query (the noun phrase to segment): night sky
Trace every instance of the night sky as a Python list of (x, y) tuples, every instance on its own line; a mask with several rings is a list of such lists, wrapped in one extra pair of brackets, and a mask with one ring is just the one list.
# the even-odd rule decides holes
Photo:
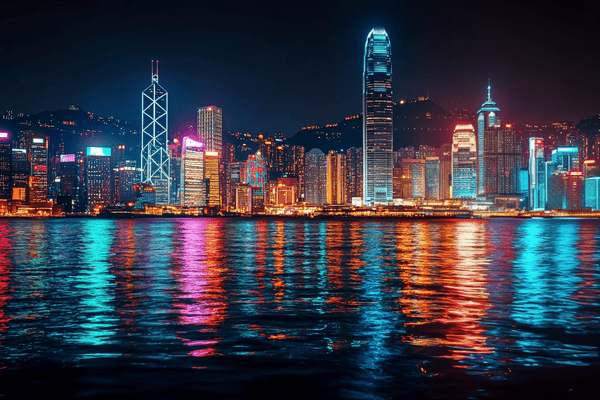
[(1, 2), (0, 9), (0, 110), (30, 113), (63, 108), (80, 101), (82, 108), (104, 116), (140, 120), (141, 93), (150, 83), (150, 60), (159, 60), (159, 82), (169, 92), (171, 133), (194, 119), (197, 106), (215, 105), (223, 108), (225, 130), (293, 134), (305, 125), (331, 123), (361, 111), (362, 91), (362, 61), (366, 36), (373, 26), (385, 27), (392, 42), (394, 99), (414, 100), (429, 93), (430, 99), (447, 109), (465, 108), (475, 112), (486, 99), (487, 78), (492, 78), (492, 96), (502, 111), (503, 121), (529, 122), (574, 121), (600, 113), (600, 30), (594, 1), (561, 3), (485, 2), (380, 2), (376, 1), (308, 2), (197, 2), (194, 6), (167, 0), (116, 2), (94, 1), (53, 2)]

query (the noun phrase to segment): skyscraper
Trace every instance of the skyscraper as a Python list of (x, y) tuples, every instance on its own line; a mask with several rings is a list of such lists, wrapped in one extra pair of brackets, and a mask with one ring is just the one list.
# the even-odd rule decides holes
[(158, 83), (158, 61), (155, 72), (154, 62), (152, 66), (152, 84), (142, 92), (142, 125), (141, 182), (155, 186), (156, 204), (161, 205), (170, 204), (170, 160), (167, 149), (168, 139), (168, 94)]
[(220, 153), (212, 151), (205, 151), (204, 160), (204, 173), (205, 181), (207, 184), (206, 188), (207, 200), (207, 207), (214, 207), (220, 209), (222, 205), (221, 203), (220, 176)]
[(206, 185), (204, 179), (204, 144), (187, 137), (183, 137), (182, 143), (180, 176), (180, 205), (185, 206), (200, 207), (206, 205)]
[(319, 148), (314, 148), (305, 154), (305, 200), (307, 204), (318, 205), (325, 204), (326, 200), (327, 162), (326, 156)]
[(363, 181), (364, 188), (363, 193), (365, 205), (386, 204), (393, 199), (393, 114), (391, 47), (389, 38), (384, 28), (373, 28), (366, 39), (363, 76), (363, 146), (364, 168)]
[(222, 154), (222, 143), (223, 139), (222, 124), (222, 111), (219, 107), (211, 106), (198, 108), (197, 125), (197, 131), (200, 142), (204, 143), (206, 147), (206, 151), (219, 153), (220, 157)]
[(87, 205), (90, 210), (94, 209), (96, 205), (107, 205), (111, 203), (112, 185), (112, 165), (111, 158), (112, 152), (110, 147), (87, 147), (85, 162), (87, 197)]
[(11, 183), (12, 179), (12, 149), (9, 132), (0, 132), (0, 200), (10, 200), (12, 197), (12, 187)]
[(536, 211), (545, 210), (547, 194), (547, 182), (544, 153), (544, 140), (541, 138), (531, 137), (529, 140), (529, 211)]
[(40, 203), (47, 202), (48, 198), (47, 190), (48, 186), (47, 176), (48, 152), (48, 137), (46, 136), (33, 134), (28, 134), (27, 139), (27, 144), (28, 148), (27, 155), (28, 155), (31, 167), (29, 201), (31, 203)]
[(485, 130), (491, 127), (500, 127), (500, 121), (499, 117), (496, 113), (500, 111), (495, 102), (491, 98), (491, 84), (488, 79), (487, 95), (487, 99), (478, 112), (477, 148), (477, 194), (481, 195), (485, 194), (485, 175), (484, 152), (485, 147), (484, 142)]
[(515, 129), (510, 124), (506, 124), (503, 128), (493, 127), (489, 127), (485, 129), (484, 138), (484, 192), (486, 196), (503, 195), (514, 195), (519, 193), (518, 184), (518, 177), (521, 166), (521, 146), (517, 138)]
[(346, 178), (347, 174), (346, 163), (346, 157), (344, 153), (337, 153), (333, 150), (330, 150), (327, 156), (326, 188), (327, 204), (344, 204), (348, 202), (346, 198)]
[(455, 129), (453, 138), (452, 159), (452, 198), (471, 199), (476, 198), (477, 192), (477, 149), (474, 129), (471, 124), (458, 124)]

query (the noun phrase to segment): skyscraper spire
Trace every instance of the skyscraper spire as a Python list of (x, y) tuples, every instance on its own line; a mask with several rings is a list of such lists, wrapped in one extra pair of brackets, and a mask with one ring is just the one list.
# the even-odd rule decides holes
[(487, 97), (487, 101), (489, 102), (493, 101), (491, 99), (491, 80), (492, 79), (488, 78), (488, 86), (487, 88), (488, 92)]

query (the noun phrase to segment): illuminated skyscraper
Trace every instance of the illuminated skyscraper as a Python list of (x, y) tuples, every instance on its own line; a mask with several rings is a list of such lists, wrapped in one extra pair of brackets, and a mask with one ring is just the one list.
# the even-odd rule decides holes
[(85, 162), (86, 181), (87, 193), (87, 205), (90, 210), (95, 208), (98, 205), (106, 205), (111, 203), (112, 185), (112, 175), (111, 158), (112, 152), (110, 147), (87, 147)]
[(500, 127), (500, 120), (497, 114), (500, 110), (491, 98), (491, 84), (488, 79), (487, 96), (487, 101), (482, 106), (478, 113), (477, 149), (477, 194), (481, 195), (485, 194), (485, 176), (484, 153), (484, 138), (486, 129), (492, 127)]
[(477, 194), (477, 149), (474, 129), (471, 124), (458, 124), (455, 129), (453, 138), (452, 157), (452, 198), (467, 199), (475, 199)]
[(305, 154), (305, 200), (307, 204), (318, 205), (325, 204), (326, 200), (327, 178), (327, 159), (325, 154), (318, 148), (314, 148)]
[(223, 138), (222, 125), (222, 111), (219, 107), (211, 106), (198, 108), (197, 127), (197, 131), (200, 142), (204, 143), (206, 147), (206, 151), (222, 154), (222, 142)]
[(222, 202), (220, 186), (220, 153), (212, 151), (206, 151), (204, 158), (204, 170), (205, 182), (207, 182), (207, 207), (215, 207), (220, 209), (222, 205), (221, 200)]
[(333, 150), (330, 150), (327, 156), (326, 189), (326, 198), (327, 204), (331, 204), (334, 205), (347, 203), (346, 194), (346, 179), (347, 175), (346, 166), (346, 157), (344, 153), (337, 153)]
[(0, 131), (0, 200), (4, 200), (9, 201), (12, 197), (12, 187), (11, 183), (12, 179), (12, 148), (9, 133)]
[(547, 195), (547, 180), (544, 153), (544, 140), (541, 138), (531, 137), (529, 140), (529, 211), (536, 211), (545, 210)]
[(515, 130), (511, 124), (507, 124), (503, 127), (489, 127), (485, 129), (484, 136), (484, 192), (486, 196), (503, 195), (514, 195), (519, 193), (518, 184), (518, 177), (521, 166), (521, 146), (517, 138)]
[(387, 205), (393, 198), (393, 114), (391, 47), (389, 38), (384, 28), (373, 28), (369, 34), (366, 42), (365, 49), (363, 84), (363, 147), (364, 167), (363, 182), (364, 188), (363, 193), (364, 205), (372, 205), (376, 203)]
[(154, 72), (154, 62), (152, 68), (152, 84), (142, 92), (142, 125), (141, 182), (155, 187), (156, 205), (163, 205), (170, 204), (170, 160), (167, 149), (168, 139), (168, 94), (158, 83), (158, 61)]
[(203, 143), (194, 140), (188, 137), (184, 137), (182, 142), (181, 159), (180, 195), (180, 205), (185, 206), (199, 207), (206, 205), (206, 184), (204, 178), (204, 147)]
[(47, 190), (48, 186), (47, 176), (48, 152), (48, 137), (34, 134), (28, 134), (27, 140), (28, 150), (27, 152), (31, 167), (31, 173), (29, 199), (29, 203), (40, 203), (47, 202), (48, 198)]

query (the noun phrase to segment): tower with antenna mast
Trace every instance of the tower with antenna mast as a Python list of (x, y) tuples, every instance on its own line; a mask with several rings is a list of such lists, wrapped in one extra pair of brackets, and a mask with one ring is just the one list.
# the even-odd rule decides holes
[(151, 60), (151, 85), (142, 92), (142, 140), (141, 163), (141, 182), (152, 185), (155, 189), (157, 206), (170, 204), (170, 159), (167, 148), (168, 140), (168, 92), (158, 84), (158, 61)]

